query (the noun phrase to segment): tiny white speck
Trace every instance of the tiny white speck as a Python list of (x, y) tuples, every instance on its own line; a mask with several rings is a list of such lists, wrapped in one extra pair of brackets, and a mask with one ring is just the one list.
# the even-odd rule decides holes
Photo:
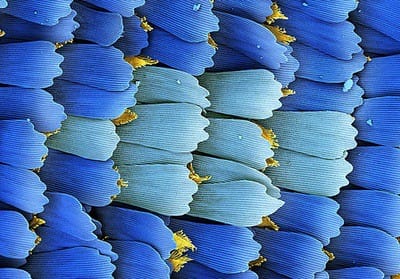
[(193, 7), (193, 11), (199, 11), (201, 7), (201, 4), (194, 4)]
[(35, 9), (33, 13), (36, 15), (38, 14), (38, 11), (36, 10)]
[(345, 92), (347, 92), (352, 88), (354, 83), (352, 79), (350, 79), (348, 80), (344, 83), (342, 91)]
[(303, 1), (302, 6), (307, 7), (308, 5), (308, 3), (304, 2)]
[(373, 121), (370, 119), (369, 119), (366, 121), (367, 125), (372, 126), (373, 126)]
[(181, 80), (177, 79), (176, 82), (177, 84), (181, 84), (182, 83)]
[(238, 137), (240, 140), (244, 138), (242, 137), (244, 136), (240, 135)]
[(260, 45), (256, 45), (257, 49), (260, 49), (262, 47)]

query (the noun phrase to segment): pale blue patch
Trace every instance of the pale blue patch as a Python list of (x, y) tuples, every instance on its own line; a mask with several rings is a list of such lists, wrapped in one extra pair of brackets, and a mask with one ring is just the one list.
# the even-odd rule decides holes
[(352, 79), (347, 80), (345, 83), (344, 83), (342, 91), (344, 92), (348, 92), (353, 87), (354, 83)]
[(333, 159), (325, 159), (279, 148), (275, 152), (274, 159), (278, 160), (280, 164), (280, 167), (268, 167), (265, 172), (271, 179), (273, 183), (281, 188), (297, 191), (302, 193), (325, 196), (333, 196), (339, 193), (341, 187), (348, 185), (349, 181), (345, 178), (352, 170), (352, 165), (345, 160), (347, 154), (344, 154), (342, 158), (331, 160)]
[(122, 165), (118, 166), (119, 173), (124, 180), (128, 182), (129, 186), (125, 188), (121, 189), (121, 194), (117, 196), (116, 201), (139, 207), (165, 215), (172, 216), (177, 216), (186, 214), (189, 210), (189, 204), (192, 200), (192, 196), (197, 190), (197, 184), (189, 178), (189, 171), (186, 166), (167, 164), (150, 164), (148, 165)]
[(216, 183), (206, 183), (201, 185), (193, 198), (193, 202), (190, 205), (190, 211), (188, 215), (211, 220), (236, 226), (246, 227), (255, 226), (261, 223), (263, 216), (267, 216), (278, 210), (285, 203), (282, 201), (267, 195), (265, 186), (256, 182), (245, 180)]
[(119, 138), (115, 131), (115, 125), (109, 120), (102, 120), (71, 116), (70, 116), (64, 122), (60, 132), (48, 138), (46, 143), (48, 147), (54, 149), (79, 156), (87, 159), (105, 161), (111, 158), (113, 151), (116, 149)]
[(208, 126), (209, 122), (206, 118), (202, 116), (202, 110), (199, 106), (185, 103), (164, 103), (160, 104), (139, 105), (135, 106), (134, 111), (138, 114), (138, 118), (130, 123), (123, 125), (117, 127), (117, 132), (123, 142), (138, 144), (149, 147), (175, 152), (193, 152), (197, 147), (198, 143), (207, 139), (209, 135), (203, 130)]
[(352, 125), (354, 118), (347, 114), (333, 111), (307, 112), (297, 112), (279, 111), (274, 113), (273, 117), (269, 119), (259, 122), (265, 127), (273, 130), (277, 137), (281, 148), (290, 150), (326, 159), (338, 159), (343, 157), (345, 151), (355, 148), (357, 145), (355, 138), (357, 134), (357, 130)]
[(279, 100), (282, 96), (280, 83), (276, 81), (274, 76), (270, 71), (262, 69), (248, 70), (213, 73), (206, 73), (199, 77), (200, 85), (204, 86), (210, 93), (209, 98), (211, 105), (208, 109), (210, 111), (246, 118), (257, 119), (271, 118), (273, 110), (278, 109), (281, 105)]
[(182, 71), (168, 68), (150, 66), (135, 70), (134, 79), (140, 83), (136, 96), (137, 100), (142, 103), (188, 103), (196, 105), (204, 109), (210, 106), (210, 102), (205, 98), (210, 94), (207, 90), (199, 85), (199, 81), (193, 76)]
[(199, 144), (198, 151), (203, 153), (221, 158), (230, 160), (245, 164), (250, 167), (257, 169), (262, 169), (266, 167), (266, 159), (271, 158), (274, 154), (268, 141), (262, 137), (262, 131), (260, 127), (250, 121), (234, 119), (210, 118), (210, 126), (205, 129), (209, 134), (209, 139)]

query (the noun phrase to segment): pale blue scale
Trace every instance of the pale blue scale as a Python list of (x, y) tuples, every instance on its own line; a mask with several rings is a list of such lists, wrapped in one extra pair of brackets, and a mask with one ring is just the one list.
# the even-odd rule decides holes
[(352, 125), (354, 118), (349, 115), (344, 113), (331, 111), (309, 112), (299, 112), (277, 111), (272, 118), (260, 122), (264, 127), (272, 129), (277, 136), (281, 148), (290, 150), (326, 159), (337, 159), (343, 157), (345, 151), (355, 148), (357, 144), (355, 140), (358, 131)]
[(242, 180), (246, 180), (256, 182), (261, 184), (265, 186), (267, 194), (275, 198), (280, 198), (280, 191), (277, 187), (272, 184), (271, 179), (260, 171), (240, 163), (234, 161), (199, 155), (194, 155), (193, 166), (195, 171), (201, 176), (211, 176), (211, 179), (203, 183), (211, 184), (216, 183), (236, 181)]
[(47, 143), (48, 147), (67, 153), (73, 154), (87, 159), (105, 161), (110, 158), (117, 145), (119, 138), (115, 131), (115, 126), (110, 120), (101, 120), (79, 117), (69, 116), (63, 123), (62, 129), (59, 133), (48, 138)]
[(271, 179), (275, 186), (303, 193), (324, 196), (333, 196), (339, 193), (341, 187), (348, 185), (349, 181), (345, 178), (352, 170), (352, 165), (346, 161), (346, 155), (338, 159), (325, 159), (300, 153), (293, 151), (282, 149), (278, 149), (275, 153), (274, 159), (278, 160), (280, 164), (280, 167), (273, 167), (267, 168), (265, 172)]
[(252, 119), (262, 119), (272, 117), (272, 111), (278, 109), (281, 105), (279, 98), (282, 97), (281, 88), (281, 84), (275, 80), (274, 74), (267, 70), (261, 69), (255, 70), (248, 70), (224, 72), (212, 73), (206, 73), (199, 77), (200, 84), (210, 92), (209, 99), (211, 103), (209, 110), (214, 112)]
[(257, 169), (262, 169), (266, 167), (266, 159), (272, 157), (274, 154), (268, 141), (262, 137), (262, 131), (260, 127), (250, 121), (235, 119), (210, 118), (210, 126), (205, 129), (209, 134), (209, 139), (206, 141), (199, 144), (198, 151), (209, 155), (242, 163), (250, 167)]
[(143, 146), (143, 145), (129, 143), (123, 142), (119, 142), (115, 151), (114, 151), (112, 159), (114, 160), (117, 165), (133, 165), (156, 164), (171, 164), (186, 165), (192, 161), (194, 156), (189, 152), (173, 152), (165, 150)]
[(205, 98), (210, 94), (207, 90), (199, 85), (199, 81), (191, 75), (182, 71), (168, 68), (150, 66), (138, 69), (135, 72), (134, 78), (139, 84), (138, 91), (135, 96), (140, 103), (188, 103), (196, 105), (204, 109), (210, 106), (210, 102)]
[(284, 202), (268, 195), (265, 186), (256, 182), (243, 180), (226, 182), (208, 184), (202, 184), (193, 198), (193, 201), (190, 205), (190, 211), (188, 215), (216, 221), (237, 226), (246, 227), (255, 226), (261, 223), (263, 216), (267, 216), (273, 213), (282, 206)]
[(117, 132), (120, 137), (122, 142), (133, 143), (174, 152), (189, 152), (194, 151), (197, 147), (198, 143), (207, 139), (209, 135), (203, 130), (208, 126), (209, 122), (206, 118), (202, 116), (202, 109), (195, 105), (184, 103), (164, 103), (160, 104), (139, 105), (135, 106), (134, 111), (138, 114), (138, 118), (132, 122), (118, 127)]
[(189, 210), (188, 204), (192, 201), (192, 196), (197, 190), (197, 184), (189, 178), (189, 171), (186, 166), (167, 164), (151, 164), (149, 165), (122, 165), (118, 166), (118, 170), (122, 178), (128, 182), (129, 186), (125, 188), (121, 189), (121, 194), (117, 196), (116, 201), (132, 205), (165, 215), (172, 216), (177, 216), (186, 214)]

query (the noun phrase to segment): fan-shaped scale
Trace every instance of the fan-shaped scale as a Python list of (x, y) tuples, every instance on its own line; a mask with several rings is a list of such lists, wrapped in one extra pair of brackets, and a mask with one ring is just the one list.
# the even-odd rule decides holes
[(292, 8), (319, 19), (328, 22), (334, 22), (339, 23), (344, 21), (348, 19), (348, 14), (356, 8), (358, 4), (356, 1), (338, 0), (340, 1), (334, 0), (325, 1), (323, 0), (309, 0), (305, 1), (299, 0), (280, 0), (279, 3), (282, 7), (283, 12), (286, 13), (286, 7)]
[(378, 229), (358, 226), (343, 226), (341, 229), (341, 235), (336, 238), (332, 239), (330, 245), (326, 248), (335, 255), (336, 259), (329, 264), (330, 269), (334, 269), (347, 267), (368, 266), (380, 269), (386, 275), (392, 275), (400, 273), (400, 245), (396, 238)]
[(123, 53), (119, 50), (113, 47), (104, 47), (94, 44), (68, 44), (58, 50), (59, 53), (65, 57), (65, 59), (61, 66), (64, 74), (60, 77), (61, 79), (77, 83), (110, 91), (122, 91), (127, 89), (130, 85), (131, 80), (133, 79), (132, 66), (123, 60)]
[(367, 1), (360, 2), (357, 9), (351, 14), (351, 19), (355, 22), (369, 27), (389, 36), (398, 41), (400, 40), (400, 33), (399, 29), (400, 25), (396, 19), (399, 12), (400, 11), (398, 5), (394, 5), (392, 1), (386, 0), (378, 2), (371, 0), (365, 0)]
[(245, 164), (250, 167), (257, 169), (262, 169), (266, 167), (266, 159), (272, 157), (274, 154), (270, 147), (269, 142), (263, 138), (261, 128), (255, 124), (247, 120), (210, 118), (210, 126), (206, 128), (206, 131), (209, 135), (209, 139), (204, 142), (200, 143), (197, 151), (210, 155), (224, 159), (227, 159)]
[(307, 112), (285, 112), (277, 111), (272, 118), (260, 121), (261, 125), (267, 128), (271, 128), (278, 137), (280, 148), (286, 149), (326, 159), (338, 159), (343, 157), (346, 150), (355, 148), (357, 144), (355, 138), (357, 131), (352, 125), (354, 118), (347, 114), (333, 111)]
[(285, 54), (287, 61), (281, 64), (279, 68), (280, 69), (271, 70), (274, 74), (277, 81), (279, 81), (282, 85), (282, 87), (287, 87), (296, 79), (295, 74), (299, 68), (299, 63), (297, 59), (292, 55), (293, 49), (291, 46), (288, 45), (286, 46), (287, 50)]
[[(296, 94), (287, 96), (287, 97), (280, 99), (283, 105), (281, 110), (294, 111), (298, 110), (303, 111), (323, 111), (328, 110), (341, 112), (349, 114), (353, 113), (354, 109), (362, 104), (363, 101), (361, 96), (364, 94), (364, 89), (357, 84), (359, 79), (355, 76), (353, 78), (348, 80), (345, 87), (345, 83), (336, 84), (317, 82), (301, 78), (297, 78), (294, 82), (289, 85), (291, 89), (295, 90)], [(351, 86), (350, 89), (347, 85)]]
[[(281, 63), (287, 62), (287, 58), (284, 54), (287, 48), (280, 44), (276, 40), (276, 38), (270, 30), (258, 23), (248, 19), (222, 12), (214, 11), (220, 21), (220, 30), (212, 34), (217, 44), (222, 44), (234, 49), (265, 66), (271, 69), (278, 69)], [(240, 25), (240, 29), (236, 27)]]
[(396, 73), (400, 70), (400, 55), (389, 55), (391, 56), (376, 57), (372, 58), (372, 60), (365, 65), (365, 69), (359, 74), (361, 79), (359, 84), (365, 89), (365, 97), (369, 98), (389, 96), (400, 96), (400, 83), (398, 82)]
[(206, 118), (201, 115), (202, 109), (196, 105), (184, 103), (165, 103), (161, 104), (157, 104), (139, 105), (135, 106), (134, 111), (140, 116), (136, 120), (128, 124), (117, 127), (117, 132), (122, 142), (132, 143), (169, 151), (178, 152), (189, 152), (194, 151), (197, 147), (198, 143), (207, 139), (209, 135), (203, 130), (208, 126), (209, 122)]
[(176, 248), (172, 232), (164, 223), (162, 219), (150, 213), (136, 210), (111, 206), (99, 208), (95, 208), (95, 214), (102, 223), (102, 232), (112, 240), (133, 241), (141, 242), (149, 245), (159, 253), (164, 260), (169, 257), (171, 251)]
[(248, 70), (212, 73), (206, 73), (199, 77), (200, 85), (210, 91), (209, 99), (212, 105), (207, 109), (214, 112), (216, 112), (245, 118), (258, 119), (262, 119), (272, 117), (272, 111), (278, 109), (281, 105), (278, 98), (282, 97), (281, 89), (281, 85), (270, 71), (261, 69), (255, 70)]
[(56, 150), (50, 149), (46, 164), (41, 168), (40, 175), (41, 179), (46, 183), (49, 191), (53, 191), (65, 193), (75, 196), (82, 203), (94, 206), (103, 206), (108, 205), (111, 201), (111, 197), (119, 193), (119, 189), (117, 186), (117, 181), (119, 177), (118, 173), (113, 168), (114, 162), (110, 160), (104, 161), (99, 161), (89, 160), (76, 156), (60, 152)]
[(156, 250), (150, 246), (144, 243), (135, 241), (130, 241), (110, 240), (114, 251), (119, 255), (119, 259), (115, 262), (116, 270), (113, 277), (122, 279), (127, 278), (137, 279), (144, 278), (153, 278), (166, 279), (170, 278), (170, 268), (164, 260)]
[(91, 240), (83, 240), (76, 237), (70, 234), (53, 227), (41, 226), (34, 231), (43, 239), (40, 243), (35, 249), (35, 253), (51, 252), (53, 251), (67, 249), (71, 248), (84, 247), (96, 249), (103, 255), (109, 256), (113, 262), (119, 257), (115, 253), (111, 251), (111, 245), (104, 241), (95, 238)]
[(34, 213), (43, 212), (45, 203), (48, 203), (48, 199), (43, 194), (46, 189), (46, 185), (40, 180), (36, 173), (35, 173), (30, 170), (20, 168), (16, 168), (11, 166), (0, 164), (0, 200), (1, 202), (29, 213)]
[(396, 171), (392, 171), (399, 168), (400, 160), (400, 150), (397, 148), (382, 146), (360, 146), (350, 152), (349, 153), (348, 161), (352, 164), (354, 168), (353, 172), (349, 174), (348, 179), (353, 184), (367, 189), (387, 191), (396, 194), (400, 194), (400, 173)]
[(290, 278), (303, 279), (314, 278), (315, 273), (323, 271), (328, 260), (328, 258), (322, 250), (323, 246), (321, 242), (310, 236), (303, 234), (290, 232), (265, 230), (266, 229), (255, 228), (255, 240), (259, 242), (262, 246), (260, 254), (269, 260), (262, 264), (261, 268), (270, 270)]
[(111, 263), (111, 259), (107, 256), (101, 255), (97, 249), (86, 247), (74, 247), (76, 248), (71, 248), (49, 252), (39, 253), (35, 253), (30, 256), (28, 262), (23, 268), (30, 273), (33, 278), (53, 279), (54, 278), (83, 278), (88, 277), (109, 279), (113, 278), (112, 275), (115, 270), (115, 266)]
[(352, 59), (353, 54), (360, 52), (362, 48), (358, 45), (361, 41), (361, 39), (354, 31), (354, 25), (348, 21), (337, 22), (335, 23), (323, 21), (305, 13), (301, 10), (285, 7), (284, 14), (290, 19), (285, 21), (279, 22), (279, 26), (285, 28), (289, 34), (295, 36), (297, 40), (303, 44), (318, 50), (339, 59), (348, 60)]
[(32, 124), (34, 125), (35, 129), (41, 132), (50, 132), (55, 131), (61, 127), (61, 123), (66, 117), (62, 106), (53, 101), (52, 95), (41, 89), (31, 89), (9, 86), (5, 87), (0, 87), (0, 94), (2, 101), (0, 104), (0, 119), (29, 119)]
[(240, 163), (234, 161), (199, 155), (194, 155), (193, 166), (195, 171), (201, 176), (211, 176), (210, 180), (203, 182), (204, 183), (215, 183), (237, 181), (242, 180), (246, 180), (256, 182), (266, 186), (267, 194), (273, 197), (278, 198), (280, 197), (280, 193), (279, 189), (272, 184), (271, 179), (260, 171)]
[(0, 45), (0, 51), (2, 55), (0, 59), (0, 83), (28, 88), (44, 88), (52, 85), (54, 78), (61, 75), (62, 71), (60, 65), (64, 58), (55, 52), (55, 45), (47, 41), (36, 41), (32, 42), (7, 43)]
[(0, 163), (6, 164), (20, 168), (31, 169), (40, 168), (43, 164), (43, 158), (47, 153), (47, 149), (44, 144), (46, 137), (42, 134), (34, 130), (34, 125), (27, 120), (0, 120), (0, 146), (1, 154)]
[(395, 237), (400, 235), (400, 221), (398, 217), (398, 213), (400, 209), (400, 196), (385, 191), (367, 190), (344, 190), (336, 198), (340, 206), (339, 214), (344, 218), (346, 225), (363, 226), (370, 226), (385, 231)]
[(296, 73), (297, 77), (303, 78), (318, 82), (331, 83), (342, 83), (352, 78), (353, 74), (362, 70), (367, 58), (361, 52), (354, 54), (351, 60), (343, 60), (335, 58), (334, 57), (323, 53), (313, 48), (307, 46), (298, 42), (292, 44), (296, 57), (299, 61), (300, 65), (299, 69)]
[(267, 216), (275, 212), (283, 205), (283, 201), (270, 196), (266, 192), (265, 186), (256, 182), (245, 180), (207, 184), (202, 184), (199, 188), (197, 192), (193, 197), (193, 202), (190, 203), (190, 211), (188, 215), (216, 221), (237, 226), (247, 227), (259, 225), (262, 221), (262, 217)]
[(2, 244), (0, 250), (0, 254), (1, 256), (13, 259), (22, 259), (28, 257), (29, 251), (33, 249), (35, 245), (36, 234), (29, 229), (29, 225), (26, 219), (21, 213), (14, 211), (4, 210), (0, 210), (0, 223), (2, 230), (0, 236), (0, 240)]
[(61, 18), (68, 16), (72, 10), (70, 6), (72, 0), (64, 0), (60, 1), (48, 0), (42, 0), (38, 2), (33, 3), (29, 0), (14, 0), (12, 1), (8, 1), (8, 6), (3, 9), (2, 12), (21, 18), (25, 20), (33, 22), (41, 25), (52, 26), (57, 24)]
[(76, 38), (79, 39), (92, 42), (98, 44), (102, 46), (109, 46), (116, 42), (121, 36), (123, 32), (123, 22), (122, 17), (119, 13), (106, 12), (93, 9), (81, 4), (78, 2), (73, 2), (72, 7), (77, 13), (75, 20), (80, 23), (80, 27), (75, 33)]
[(139, 55), (142, 49), (148, 46), (148, 34), (141, 26), (141, 19), (134, 15), (135, 16), (127, 17), (123, 18), (123, 22), (124, 30), (123, 36), (116, 42), (114, 46), (118, 48), (127, 56), (134, 56)]
[(46, 221), (45, 227), (53, 228), (80, 239), (86, 241), (94, 240), (96, 237), (93, 232), (95, 230), (95, 226), (91, 221), (90, 216), (85, 213), (80, 202), (74, 197), (67, 194), (55, 192), (46, 192), (46, 195), (49, 199), (49, 203), (45, 206), (45, 210), (37, 215)]
[(291, 192), (282, 191), (282, 197), (281, 197), (285, 204), (282, 208), (273, 214), (271, 218), (280, 228), (283, 231), (289, 231), (307, 234), (319, 240), (324, 246), (329, 244), (330, 239), (339, 235), (340, 233), (340, 228), (344, 223), (342, 218), (338, 215), (339, 204), (330, 198)]
[(156, 212), (160, 214), (171, 216), (183, 215), (189, 211), (189, 204), (192, 200), (192, 196), (197, 190), (197, 184), (189, 178), (189, 171), (186, 166), (167, 164), (151, 164), (147, 165), (121, 165), (117, 167), (123, 179), (129, 183), (128, 187), (121, 190), (121, 194), (117, 196), (116, 201), (128, 204)]
[(152, 104), (159, 103), (187, 103), (196, 105), (204, 109), (210, 106), (210, 102), (205, 98), (210, 94), (206, 89), (199, 85), (199, 81), (191, 75), (179, 70), (161, 67), (148, 66), (143, 68), (137, 69), (135, 72), (135, 80), (139, 82), (139, 89), (136, 97), (139, 102)]
[(64, 122), (60, 132), (48, 138), (46, 143), (48, 147), (54, 149), (79, 156), (86, 159), (104, 161), (108, 160), (111, 156), (117, 145), (119, 138), (116, 133), (114, 124), (108, 120), (101, 120), (81, 117), (69, 116)]
[(10, 15), (5, 14), (1, 14), (0, 21), (2, 28), (6, 34), (4, 38), (19, 40), (30, 41), (42, 40), (49, 41), (55, 43), (68, 41), (74, 38), (73, 32), (80, 26), (74, 19), (77, 14), (73, 9), (70, 14), (66, 16), (61, 18), (57, 24), (50, 26), (32, 22), (31, 21), (27, 21), (21, 18)]
[(247, 228), (243, 228), (227, 225), (202, 223), (176, 219), (172, 218), (170, 226), (173, 231), (182, 230), (188, 235), (197, 248), (195, 252), (189, 251), (188, 256), (197, 262), (222, 273), (231, 274), (248, 271), (248, 262), (258, 258), (259, 254), (260, 246), (253, 238), (253, 233)]
[(325, 196), (333, 196), (339, 193), (341, 187), (348, 185), (349, 181), (345, 178), (352, 170), (352, 165), (345, 160), (346, 154), (341, 158), (337, 159), (323, 159), (318, 157), (306, 155), (301, 153), (280, 148), (275, 153), (274, 159), (278, 160), (280, 164), (280, 167), (274, 168), (267, 168), (265, 172), (271, 179), (274, 185), (281, 188), (297, 191), (302, 193)]
[(154, 28), (148, 35), (149, 45), (142, 50), (142, 54), (151, 57), (168, 66), (188, 73), (195, 76), (200, 75), (204, 72), (206, 68), (213, 66), (213, 62), (212, 57), (216, 51), (206, 40), (198, 43), (191, 43), (180, 39), (172, 34), (165, 31), (159, 28)]
[(390, 37), (372, 28), (365, 26), (361, 24), (356, 24), (356, 33), (363, 38), (360, 44), (367, 53), (370, 53), (384, 55), (388, 55), (399, 54), (400, 45), (400, 41)]
[(194, 43), (205, 41), (207, 41), (209, 32), (218, 31), (218, 20), (211, 10), (213, 5), (209, 0), (177, 0), (172, 3), (154, 0), (146, 0), (144, 5), (137, 9), (138, 14), (145, 17), (150, 23), (155, 25), (183, 40)]
[(219, 2), (215, 1), (213, 8), (218, 11), (222, 11), (234, 15), (252, 20), (261, 23), (265, 21), (268, 16), (272, 14), (272, 8), (271, 10), (272, 1), (268, 0), (267, 1), (263, 0), (246, 0), (242, 1), (228, 0), (220, 0)]
[(135, 94), (137, 90), (137, 86), (133, 83), (124, 91), (113, 92), (93, 87), (86, 86), (81, 84), (59, 79), (56, 79), (53, 86), (47, 89), (53, 94), (53, 96), (56, 102), (63, 105), (67, 114), (76, 116), (100, 119), (114, 119), (120, 116), (127, 107), (133, 107), (136, 103)]

